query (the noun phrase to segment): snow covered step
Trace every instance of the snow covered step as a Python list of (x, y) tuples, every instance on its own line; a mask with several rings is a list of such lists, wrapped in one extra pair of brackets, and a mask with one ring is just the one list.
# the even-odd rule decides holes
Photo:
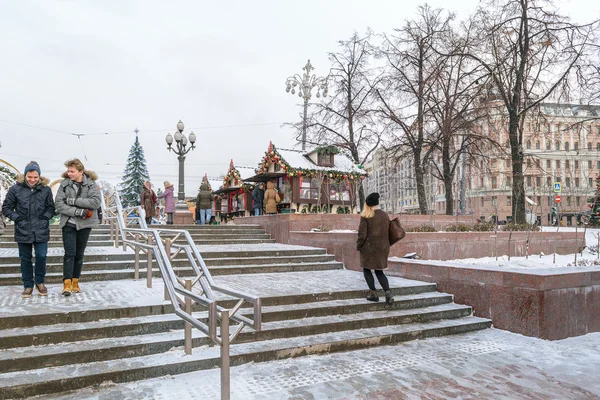
[[(152, 355), (76, 364), (12, 372), (0, 374), (0, 398), (22, 398), (35, 395), (54, 393), (83, 388), (107, 381), (122, 382), (138, 380), (167, 375), (179, 374), (197, 370), (217, 367), (219, 363), (219, 349), (215, 346), (206, 346), (199, 348), (195, 348), (192, 356), (185, 356), (180, 348), (169, 352)], [(286, 339), (269, 340), (257, 342), (232, 344), (231, 349), (231, 365), (239, 365), (250, 362), (260, 362), (312, 354), (336, 352), (396, 343), (409, 340), (467, 332), (490, 327), (491, 321), (474, 317), (465, 317), (459, 319), (400, 325), (392, 325), (311, 335)]]
[[(28, 369), (33, 365), (40, 367), (56, 366), (82, 362), (89, 362), (145, 355), (168, 351), (172, 347), (183, 345), (183, 329), (164, 332), (132, 336), (114, 337), (65, 343), (0, 350), (0, 373)], [(247, 328), (236, 339), (236, 343), (270, 340), (348, 330), (370, 328), (388, 325), (397, 325), (436, 320), (460, 318), (471, 315), (471, 308), (454, 304), (445, 304), (425, 308), (385, 311), (298, 319), (265, 323), (261, 331), (257, 332)], [(193, 343), (194, 347), (210, 345), (211, 340), (199, 332), (195, 332)], [(232, 326), (231, 331), (236, 330)]]
[[(0, 330), (0, 348), (5, 349), (98, 339), (109, 337), (118, 337), (156, 333), (162, 332), (174, 329), (182, 329), (184, 323), (177, 315), (169, 313), (154, 315), (150, 314), (131, 317), (93, 320), (88, 322), (60, 323), (49, 325), (41, 325)], [(381, 303), (375, 303), (359, 298), (277, 306), (263, 306), (262, 315), (264, 323), (287, 320), (381, 311), (387, 310), (415, 309), (451, 303), (452, 295), (434, 292), (413, 295), (396, 296), (396, 300), (392, 307), (388, 307)], [(206, 312), (198, 311), (193, 314), (195, 318), (202, 319), (206, 318)], [(240, 311), (242, 315), (251, 315), (251, 310), (247, 308)], [(167, 307), (164, 311), (172, 313), (172, 307)]]

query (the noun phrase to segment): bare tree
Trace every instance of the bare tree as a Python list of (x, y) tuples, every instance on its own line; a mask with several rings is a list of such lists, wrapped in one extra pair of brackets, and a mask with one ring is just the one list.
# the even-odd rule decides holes
[(523, 138), (523, 122), (530, 111), (549, 98), (559, 99), (566, 98), (578, 72), (578, 66), (588, 64), (589, 53), (595, 44), (594, 30), (598, 28), (598, 21), (585, 25), (570, 24), (568, 17), (557, 14), (552, 8), (552, 0), (488, 0), (479, 8), (474, 17), (479, 33), (475, 36), (480, 39), (473, 43), (467, 52), (455, 52), (454, 55), (467, 56), (476, 61), (489, 73), (494, 92), (494, 100), (501, 104), (508, 119), (508, 133), (512, 166), (513, 185), (512, 190), (512, 213), (516, 223), (525, 223), (525, 197), (523, 167), (524, 156), (522, 144)]
[(431, 102), (436, 81), (447, 58), (435, 52), (436, 42), (444, 32), (448, 32), (452, 16), (445, 14), (440, 10), (433, 10), (427, 6), (421, 6), (416, 20), (407, 21), (403, 28), (395, 30), (393, 35), (385, 37), (381, 53), (387, 64), (387, 71), (377, 92), (381, 104), (379, 110), (385, 121), (389, 124), (391, 133), (395, 136), (390, 150), (399, 158), (410, 155), (413, 159), (420, 214), (426, 214), (428, 209), (425, 185), (425, 169), (435, 148), (431, 144), (433, 135), (431, 130)]
[[(369, 32), (362, 38), (355, 32), (348, 40), (340, 41), (338, 51), (328, 54), (332, 65), (328, 81), (331, 95), (328, 100), (313, 105), (316, 110), (307, 116), (308, 142), (317, 145), (336, 145), (357, 164), (364, 164), (367, 159), (377, 148), (381, 141), (382, 132), (376, 120), (376, 115), (373, 105), (373, 85), (377, 82), (372, 65), (373, 51), (370, 41), (373, 33)], [(357, 181), (360, 205), (364, 203), (364, 189), (361, 181)]]

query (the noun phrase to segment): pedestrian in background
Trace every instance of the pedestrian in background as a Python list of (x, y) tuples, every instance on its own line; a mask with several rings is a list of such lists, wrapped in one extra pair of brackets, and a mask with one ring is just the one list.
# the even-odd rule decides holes
[(378, 302), (379, 298), (375, 286), (374, 278), (371, 270), (375, 270), (375, 274), (385, 293), (386, 304), (390, 305), (395, 301), (390, 290), (388, 280), (383, 271), (387, 268), (390, 247), (389, 236), (390, 220), (388, 214), (378, 207), (380, 194), (376, 193), (372, 193), (367, 196), (361, 215), (358, 232), (357, 249), (360, 253), (360, 265), (363, 269), (364, 277), (370, 290), (367, 300), (371, 301)]
[(209, 188), (208, 183), (203, 183), (200, 185), (200, 189), (196, 199), (196, 208), (198, 211), (199, 217), (196, 221), (196, 225), (203, 225), (209, 223), (211, 216), (213, 197), (212, 191)]
[(262, 215), (263, 208), (264, 194), (264, 183), (260, 182), (253, 190), (252, 195), (253, 199), (254, 215), (258, 216)]
[[(19, 175), (15, 184), (9, 189), (2, 206), (0, 229), (4, 231), (4, 214), (14, 222), (14, 238), (18, 245), (21, 272), (24, 289), (21, 297), (28, 298), (33, 294), (34, 282), (40, 296), (47, 296), (48, 292), (45, 286), (46, 264), (48, 245), (50, 234), (49, 220), (53, 218), (55, 211), (54, 203), (51, 190), (48, 186), (49, 180), (41, 175), (39, 164), (32, 160), (26, 165), (23, 176)], [(32, 252), (35, 252), (35, 269), (32, 260)]]
[(264, 194), (264, 205), (266, 214), (277, 214), (277, 204), (279, 196), (274, 187), (276, 187), (272, 181), (267, 181), (267, 188)]
[(147, 225), (150, 225), (155, 214), (155, 210), (158, 198), (152, 188), (151, 182), (147, 181), (144, 184), (141, 195), (141, 206), (145, 212), (145, 220)]
[(63, 285), (62, 295), (69, 296), (73, 293), (80, 293), (81, 289), (79, 285), (83, 264), (84, 254), (92, 228), (98, 227), (98, 215), (97, 211), (102, 202), (100, 189), (96, 182), (97, 176), (94, 172), (87, 170), (79, 159), (72, 159), (64, 163), (68, 170), (62, 174), (63, 180), (59, 186), (55, 201), (56, 210), (60, 215), (60, 224), (64, 248), (63, 271)]
[(165, 199), (165, 212), (167, 215), (167, 224), (173, 224), (173, 215), (175, 211), (174, 190), (173, 184), (168, 181), (164, 182), (165, 191), (158, 196), (159, 199)]

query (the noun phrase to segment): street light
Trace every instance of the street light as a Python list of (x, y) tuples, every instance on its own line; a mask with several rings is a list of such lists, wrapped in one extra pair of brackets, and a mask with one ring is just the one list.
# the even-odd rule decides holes
[(311, 64), (309, 59), (307, 63), (302, 69), (306, 72), (301, 76), (297, 74), (286, 79), (286, 92), (293, 94), (298, 90), (298, 96), (304, 99), (302, 142), (302, 150), (305, 150), (307, 122), (307, 113), (308, 103), (311, 98), (311, 92), (314, 87), (317, 87), (317, 92), (316, 97), (321, 98), (321, 90), (323, 93), (323, 97), (326, 97), (328, 92), (328, 85), (327, 78), (310, 75), (311, 71), (315, 68)]
[[(169, 132), (165, 139), (169, 151), (173, 151), (178, 156), (179, 164), (179, 176), (178, 199), (178, 203), (183, 203), (185, 199), (184, 180), (184, 167), (185, 155), (192, 150), (195, 149), (196, 136), (192, 130), (189, 135), (189, 143), (192, 145), (187, 149), (188, 139), (183, 133), (184, 125), (180, 119), (177, 125), (177, 130), (172, 136)], [(174, 139), (176, 148), (172, 147)]]

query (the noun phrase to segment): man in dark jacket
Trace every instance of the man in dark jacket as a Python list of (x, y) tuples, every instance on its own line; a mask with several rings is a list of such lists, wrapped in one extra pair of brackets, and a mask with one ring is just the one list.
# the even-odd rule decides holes
[(259, 183), (254, 189), (252, 193), (253, 200), (254, 204), (254, 214), (255, 216), (262, 215), (263, 206), (264, 194), (264, 185), (263, 183)]
[[(9, 190), (2, 206), (2, 213), (15, 223), (14, 236), (18, 246), (24, 290), (21, 297), (30, 298), (33, 292), (34, 283), (41, 296), (46, 296), (48, 292), (44, 284), (46, 272), (46, 258), (50, 234), (49, 221), (54, 215), (55, 209), (51, 190), (48, 186), (49, 180), (41, 176), (39, 164), (33, 160), (25, 166), (24, 176), (18, 176), (17, 182)], [(32, 261), (32, 250), (35, 250), (35, 282), (34, 279), (34, 267)]]
[(196, 220), (196, 224), (205, 224), (210, 223), (212, 206), (213, 196), (212, 192), (209, 187), (208, 183), (202, 183), (200, 187), (199, 193), (196, 200), (196, 209), (199, 210), (198, 215), (199, 219)]

